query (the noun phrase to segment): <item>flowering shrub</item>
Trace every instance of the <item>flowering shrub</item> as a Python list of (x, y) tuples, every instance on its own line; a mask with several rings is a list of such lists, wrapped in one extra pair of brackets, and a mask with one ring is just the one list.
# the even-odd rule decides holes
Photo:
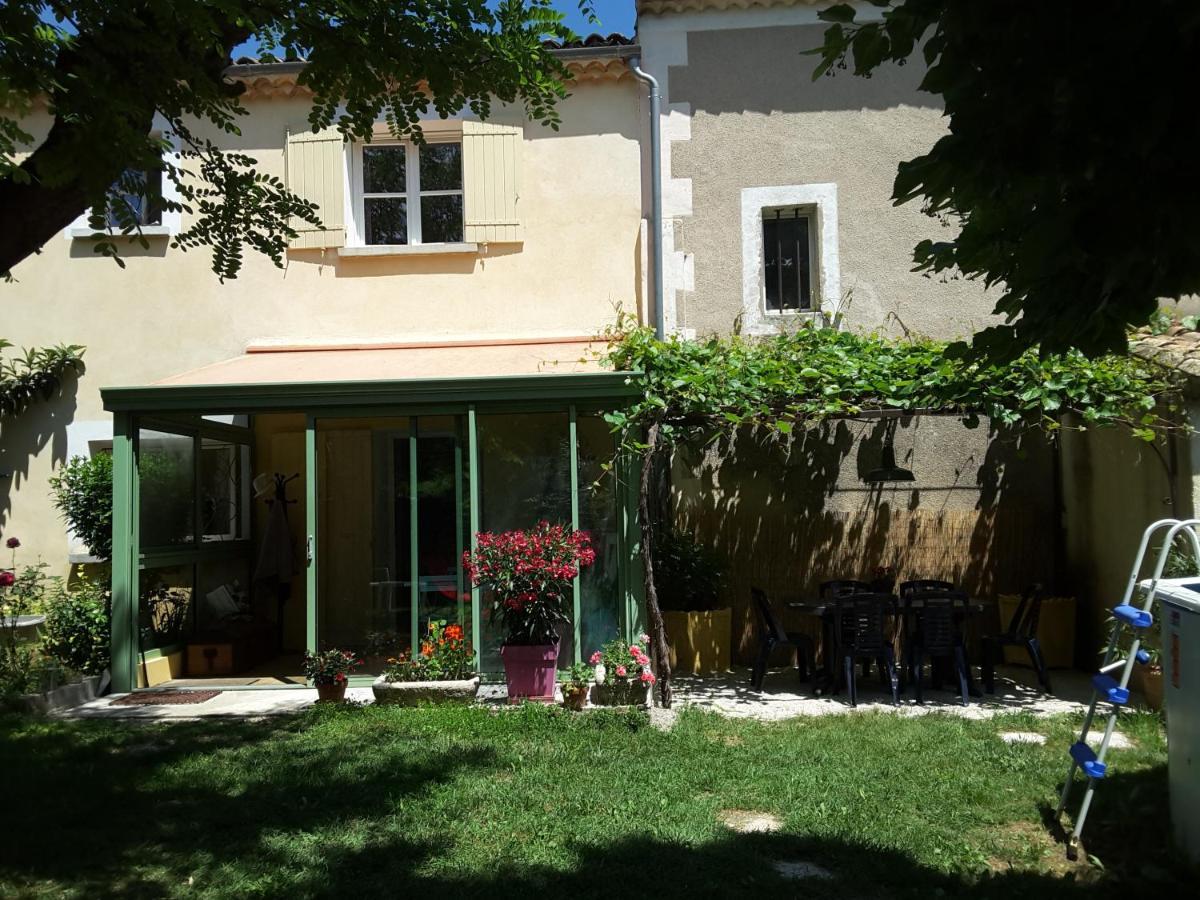
[(531, 530), (476, 534), (477, 545), (474, 553), (464, 553), (463, 562), (467, 575), (475, 586), (492, 590), (492, 612), (507, 632), (505, 645), (545, 645), (558, 643), (558, 625), (569, 621), (566, 610), (572, 582), (581, 569), (594, 563), (595, 557), (589, 533), (542, 521)]
[(315, 685), (339, 685), (346, 684), (350, 671), (362, 663), (353, 652), (336, 649), (331, 649), (314, 653), (306, 652), (302, 664), (302, 672)]
[(471, 677), (473, 673), (474, 653), (466, 642), (462, 627), (457, 624), (447, 624), (441, 620), (434, 620), (429, 623), (427, 636), (421, 643), (418, 654), (412, 655), (406, 652), (395, 658), (389, 659), (383, 674), (386, 682), (446, 681), (461, 680)]
[[(643, 633), (637, 640), (631, 643), (619, 638), (608, 642), (599, 650), (593, 653), (588, 661), (594, 666), (603, 666), (603, 681), (615, 685), (636, 684), (653, 685), (656, 679), (651, 669), (651, 662), (646, 651), (649, 641), (649, 636)], [(599, 672), (597, 682), (602, 681)]]

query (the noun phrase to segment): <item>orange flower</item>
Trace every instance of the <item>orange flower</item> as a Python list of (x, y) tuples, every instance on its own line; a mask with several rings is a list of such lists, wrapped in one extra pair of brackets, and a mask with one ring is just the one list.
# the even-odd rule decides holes
[(463, 630), (459, 624), (450, 624), (444, 630), (444, 634), (447, 639), (456, 640), (462, 639), (463, 635)]
[(433, 654), (433, 649), (432, 645), (426, 642), (421, 645), (421, 653), (423, 657), (430, 658)]

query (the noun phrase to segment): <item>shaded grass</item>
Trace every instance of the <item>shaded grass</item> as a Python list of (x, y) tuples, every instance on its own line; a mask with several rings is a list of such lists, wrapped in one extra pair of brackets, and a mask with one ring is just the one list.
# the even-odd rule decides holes
[[(1076, 720), (1012, 716), (983, 723), (936, 715), (910, 719), (884, 713), (799, 719), (769, 725), (686, 711), (670, 734), (650, 729), (642, 714), (596, 713), (579, 716), (534, 706), (500, 713), (476, 708), (327, 708), (261, 723), (211, 721), (152, 726), (93, 721), (0, 720), (0, 764), (7, 784), (0, 810), (0, 895), (283, 896), (394, 896), (415, 892), (436, 896), (523, 896), (532, 891), (599, 897), (632, 891), (648, 896), (963, 896), (1104, 897), (1130, 889), (1176, 890), (1191, 878), (1168, 850), (1164, 739), (1157, 717), (1133, 715), (1122, 721), (1136, 747), (1113, 754), (1112, 776), (1097, 798), (1086, 838), (1095, 861), (1070, 865), (1042, 825), (1046, 806), (1054, 806)], [(723, 810), (770, 812), (784, 823), (775, 834), (732, 834), (718, 821)], [(832, 882), (788, 882), (773, 869), (774, 861), (815, 861), (836, 875)], [(997, 732), (1020, 729), (1046, 733), (1047, 746), (1003, 744)]]

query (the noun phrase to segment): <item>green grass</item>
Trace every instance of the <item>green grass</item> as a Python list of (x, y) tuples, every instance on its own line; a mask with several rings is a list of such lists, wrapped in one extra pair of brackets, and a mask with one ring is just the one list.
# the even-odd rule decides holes
[[(936, 715), (917, 718), (875, 714), (798, 719), (769, 725), (686, 712), (670, 734), (651, 729), (642, 715), (572, 714), (537, 707), (500, 712), (474, 708), (320, 708), (302, 716), (255, 723), (216, 721), (162, 725), (0, 718), (0, 896), (392, 896), (769, 897), (1048, 897), (1063, 900), (1177, 891), (1196, 876), (1171, 860), (1167, 830), (1165, 747), (1158, 718), (1133, 715), (1121, 725), (1137, 746), (1113, 755), (1112, 776), (1099, 792), (1086, 838), (1092, 860), (1069, 865), (1042, 823), (1065, 768), (1074, 720), (1013, 717), (983, 723)], [(782, 830), (768, 834), (734, 834), (719, 822), (725, 810), (762, 811), (782, 819)], [(833, 882), (787, 881), (771, 867), (774, 861), (816, 862), (836, 874)], [(1038, 730), (1049, 736), (1046, 747), (1005, 745), (996, 735), (1004, 729)]]

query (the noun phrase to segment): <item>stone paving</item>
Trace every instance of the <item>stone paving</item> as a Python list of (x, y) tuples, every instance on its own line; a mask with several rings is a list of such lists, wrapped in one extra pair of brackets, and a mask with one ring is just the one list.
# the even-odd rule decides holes
[[(988, 718), (1000, 713), (1024, 711), (1040, 716), (1084, 711), (1090, 698), (1090, 683), (1085, 672), (1053, 671), (1054, 697), (1041, 694), (1029, 669), (1005, 666), (997, 672), (996, 694), (973, 698), (965, 708), (953, 692), (925, 690), (925, 703), (918, 705), (910, 691), (896, 708), (875, 677), (860, 680), (859, 705), (853, 710), (844, 695), (814, 696), (809, 684), (798, 682), (793, 669), (768, 672), (762, 691), (751, 688), (748, 670), (738, 670), (710, 677), (675, 677), (675, 710), (655, 710), (656, 726), (669, 728), (677, 711), (685, 706), (711, 710), (730, 717), (774, 720), (811, 715), (847, 714), (859, 711), (877, 710), (907, 716), (941, 712), (973, 719)], [(97, 718), (154, 721), (183, 721), (216, 717), (263, 717), (295, 713), (316, 702), (316, 690), (305, 688), (226, 690), (204, 703), (173, 706), (113, 706), (113, 697), (101, 698), (52, 715), (75, 718)], [(504, 704), (504, 690), (502, 685), (485, 685), (480, 688), (479, 702), (496, 708)], [(373, 701), (370, 687), (354, 687), (347, 690), (347, 699), (361, 704)]]

